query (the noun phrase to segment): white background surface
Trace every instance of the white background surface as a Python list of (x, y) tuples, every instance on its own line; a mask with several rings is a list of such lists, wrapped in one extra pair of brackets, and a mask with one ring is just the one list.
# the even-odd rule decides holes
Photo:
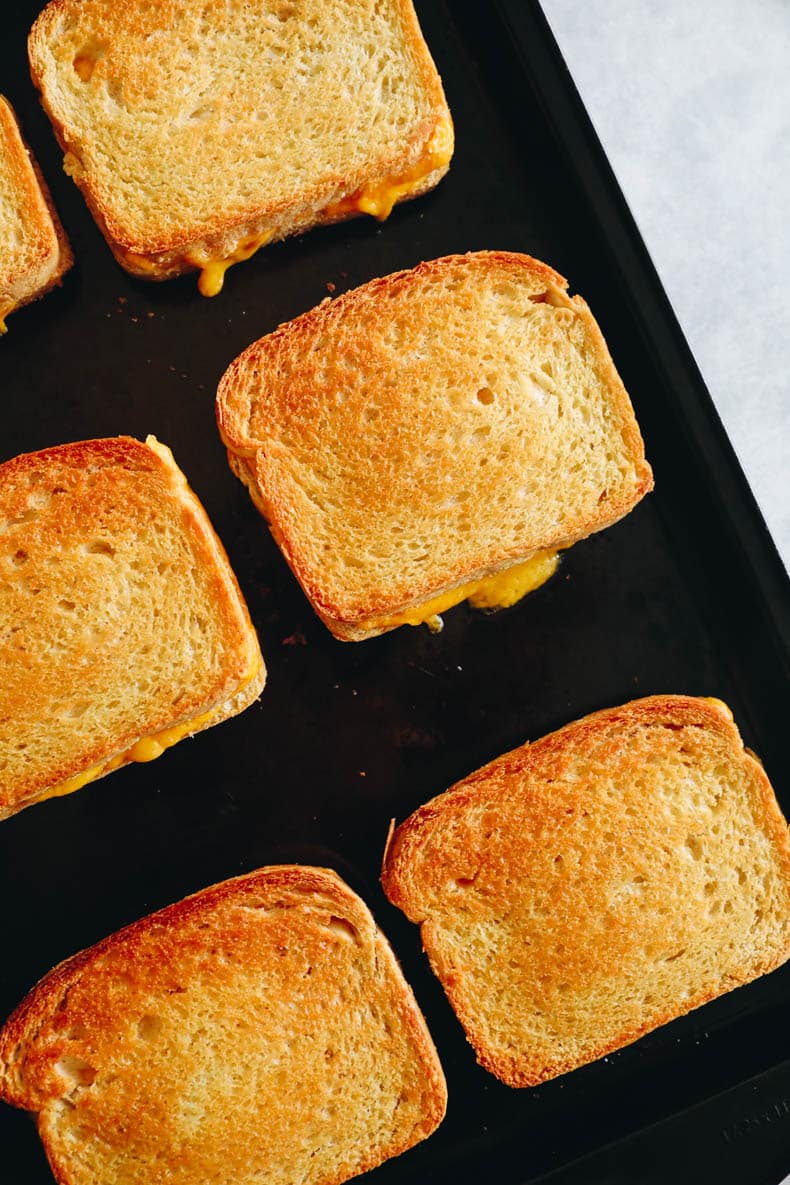
[(790, 75), (790, 0), (542, 0), (543, 8), (601, 140), (786, 566), (790, 568)]
[(543, 8), (632, 211), (784, 562), (790, 568), (790, 143), (790, 0), (542, 0)]

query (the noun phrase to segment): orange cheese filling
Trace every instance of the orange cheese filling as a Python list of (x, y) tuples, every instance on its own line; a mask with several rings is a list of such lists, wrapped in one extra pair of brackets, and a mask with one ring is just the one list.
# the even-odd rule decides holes
[[(127, 750), (103, 763), (99, 763), (70, 778), (63, 780), (40, 795), (37, 801), (68, 795), (129, 762), (144, 763), (157, 759), (168, 749), (189, 735), (210, 724), (217, 712), (216, 708), (181, 723), (139, 739)], [(241, 682), (233, 695), (238, 695), (253, 679), (257, 671), (257, 667)]]
[(8, 302), (4, 303), (0, 302), (0, 335), (4, 335), (7, 331), (7, 327), (4, 319), (13, 312), (16, 306), (14, 302)]
[[(213, 260), (204, 260), (192, 254), (187, 254), (170, 262), (174, 264), (181, 262), (200, 269), (198, 288), (203, 296), (215, 296), (222, 290), (226, 271), (235, 264), (248, 259), (271, 239), (273, 231), (269, 230), (244, 241), (228, 256)], [(161, 266), (154, 259), (129, 252), (120, 252), (128, 266), (138, 272), (158, 273)]]
[(452, 125), (447, 121), (442, 121), (426, 146), (426, 154), (402, 175), (363, 185), (354, 193), (328, 206), (325, 213), (331, 217), (355, 213), (369, 214), (382, 222), (388, 218), (396, 202), (414, 192), (429, 174), (449, 164), (453, 151), (454, 139)]
[(425, 623), (432, 632), (440, 632), (443, 626), (440, 615), (467, 599), (473, 608), (491, 610), (508, 608), (547, 581), (556, 571), (559, 560), (558, 553), (551, 551), (538, 551), (526, 561), (488, 577), (458, 587), (441, 594), (419, 605), (376, 623), (388, 629), (403, 625), (417, 626)]
[(204, 263), (188, 257), (186, 261), (202, 268), (198, 283), (198, 287), (201, 294), (207, 297), (215, 296), (222, 290), (226, 271), (236, 263), (246, 261), (272, 238), (273, 231), (268, 230), (258, 235), (248, 239), (237, 247), (235, 251), (226, 257)]
[(76, 775), (57, 784), (39, 797), (38, 801), (67, 795), (80, 789), (89, 783), (109, 773), (128, 762), (142, 763), (156, 759), (168, 748), (176, 744), (187, 735), (200, 729), (202, 725), (208, 723), (214, 712), (210, 712), (194, 718), (180, 725), (174, 726), (139, 740), (127, 750), (105, 763), (100, 763)]

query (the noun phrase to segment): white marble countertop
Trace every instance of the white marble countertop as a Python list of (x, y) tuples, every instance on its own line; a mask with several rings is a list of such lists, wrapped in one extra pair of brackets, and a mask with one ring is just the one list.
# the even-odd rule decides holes
[(790, 4), (782, 0), (625, 0), (542, 0), (543, 8), (623, 190), (783, 560), (790, 569), (790, 118)]

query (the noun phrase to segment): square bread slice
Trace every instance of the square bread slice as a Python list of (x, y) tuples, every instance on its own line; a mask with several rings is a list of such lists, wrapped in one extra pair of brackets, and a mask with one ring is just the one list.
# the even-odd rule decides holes
[(35, 987), (0, 1031), (0, 1098), (36, 1113), (39, 1133), (59, 1185), (199, 1185), (229, 1181), (236, 1185), (337, 1185), (426, 1139), (442, 1120), (446, 1105), (446, 1084), (428, 1030), (389, 946), (362, 900), (333, 872), (318, 868), (280, 865), (216, 885), (140, 921), (61, 964)]
[(6, 331), (5, 318), (17, 308), (40, 297), (60, 282), (73, 261), (68, 242), (37, 164), (23, 140), (14, 111), (6, 99), (0, 95), (0, 335)]
[(201, 0), (53, 0), (36, 20), (29, 38), (31, 73), (65, 155), (64, 167), (81, 189), (117, 260), (132, 274), (160, 280), (194, 268), (201, 269), (200, 290), (212, 296), (221, 289), (225, 270), (270, 241), (363, 213), (386, 219), (394, 203), (427, 192), (447, 171), (453, 148), (453, 129), (441, 82), (421, 33), (411, 0)]
[(150, 761), (177, 741), (243, 710), (259, 696), (266, 676), (257, 638), (226, 555), (204, 511), (166, 447), (150, 436), (146, 443), (121, 437), (70, 444), (20, 456), (0, 465), (0, 761), (0, 819), (49, 797), (68, 793), (130, 761)]
[(680, 1015), (777, 967), (790, 956), (790, 842), (787, 828), (762, 765), (744, 748), (729, 710), (717, 700), (658, 695), (592, 715), (500, 757), (421, 808), (397, 829), (386, 853), (382, 879), (387, 896), (421, 927), (423, 945), (482, 1065), (512, 1087), (532, 1086), (606, 1055)]
[(366, 284), (291, 321), (249, 347), (224, 373), (217, 395), (218, 424), (233, 470), (247, 486), (316, 612), (338, 639), (359, 641), (404, 624), (442, 625), (437, 615), (466, 598), (483, 607), (507, 606), (553, 573), (557, 551), (621, 519), (653, 486), (633, 408), (586, 302), (567, 295), (567, 282), (546, 264), (513, 252), (482, 252), (438, 259)]

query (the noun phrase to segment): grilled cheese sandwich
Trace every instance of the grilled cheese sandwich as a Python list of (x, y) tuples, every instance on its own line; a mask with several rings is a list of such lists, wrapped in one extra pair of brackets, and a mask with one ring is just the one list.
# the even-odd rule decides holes
[(663, 1024), (781, 965), (790, 955), (790, 837), (764, 768), (743, 745), (729, 709), (718, 700), (663, 694), (600, 711), (498, 757), (416, 811), (393, 832), (384, 857), (381, 882), (390, 901), (421, 927), (424, 949), (483, 1066), (511, 1087), (530, 1087), (613, 1052)]
[[(151, 437), (144, 443), (126, 438), (81, 442), (22, 456), (0, 466), (0, 560), (7, 569), (0, 648), (0, 819), (38, 801), (69, 794), (127, 763), (151, 761), (184, 738), (242, 711), (259, 695), (266, 677), (257, 639), (229, 564), (203, 510), (168, 448)], [(35, 591), (35, 613), (30, 612), (31, 589)]]
[(217, 394), (218, 425), (233, 469), (245, 484), (319, 616), (338, 639), (358, 641), (406, 624), (441, 629), (441, 614), (463, 600), (485, 610), (511, 605), (550, 578), (557, 566), (557, 552), (620, 519), (653, 485), (631, 405), (596, 324), (582, 299), (568, 297), (566, 281), (544, 263), (509, 252), (481, 252), (431, 261), (409, 271), (375, 280), (307, 313), (250, 346), (225, 372)]
[(304, 865), (266, 867), (211, 887), (132, 925), (59, 966), (36, 986), (0, 1031), (0, 1099), (36, 1112), (39, 1132), (59, 1185), (198, 1185), (221, 1181), (241, 1185), (341, 1184), (428, 1138), (444, 1117), (447, 1093), (443, 1073), (427, 1027), (397, 961), (364, 902), (333, 871)]
[[(373, 6), (337, 0), (305, 0), (281, 17), (268, 3), (253, 6), (233, 0), (203, 12), (189, 0), (153, 6), (143, 0), (108, 6), (104, 0), (52, 0), (38, 17), (28, 38), (31, 72), (65, 153), (64, 166), (83, 192), (117, 260), (136, 276), (163, 280), (198, 267), (200, 292), (216, 296), (228, 267), (253, 255), (264, 243), (365, 212), (383, 221), (397, 202), (419, 195), (437, 184), (449, 166), (453, 144), (452, 123), (440, 79), (423, 38), (411, 0), (385, 0)], [(233, 84), (229, 92), (228, 62), (233, 62)]]

